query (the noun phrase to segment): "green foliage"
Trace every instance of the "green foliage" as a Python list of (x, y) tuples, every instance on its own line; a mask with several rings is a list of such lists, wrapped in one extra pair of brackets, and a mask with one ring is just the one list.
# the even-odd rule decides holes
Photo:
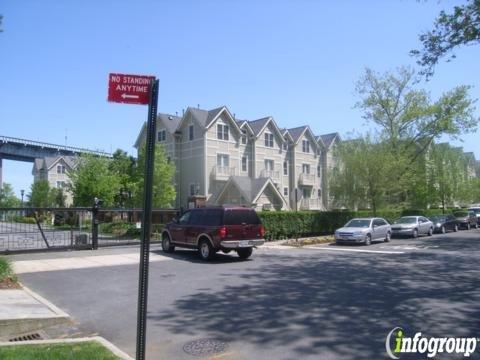
[[(153, 180), (153, 208), (172, 208), (176, 195), (174, 183), (175, 168), (173, 164), (168, 162), (163, 146), (157, 144), (155, 148), (154, 173)], [(143, 200), (145, 157), (145, 147), (142, 147), (139, 152), (136, 176), (138, 180), (136, 184), (135, 199), (137, 206), (141, 206)]]
[(26, 196), (29, 200), (30, 206), (35, 207), (54, 207), (56, 204), (57, 193), (57, 189), (50, 187), (48, 181), (44, 180), (40, 180), (35, 182), (31, 185), (31, 192)]
[[(411, 55), (418, 57), (417, 63), (424, 68), (421, 73), (429, 77), (433, 74), (435, 66), (442, 57), (452, 53), (452, 51), (460, 46), (474, 44), (480, 42), (480, 1), (476, 0), (469, 0), (465, 5), (455, 6), (452, 14), (448, 14), (444, 11), (441, 11), (434, 24), (434, 29), (420, 35), (420, 40), (423, 45), (423, 49), (411, 51)], [(451, 54), (450, 59), (455, 58), (455, 54)]]
[(13, 270), (11, 264), (9, 260), (3, 257), (0, 257), (0, 282), (4, 281), (7, 278), (13, 277)]
[(266, 230), (266, 238), (271, 240), (285, 238), (302, 237), (333, 233), (334, 230), (344, 225), (349, 219), (353, 217), (353, 213), (346, 211), (321, 212), (315, 211), (301, 211), (297, 212), (289, 211), (282, 211), (274, 212), (267, 211), (258, 213)]
[(376, 209), (382, 206), (387, 199), (387, 194), (391, 194), (395, 187), (397, 176), (397, 169), (401, 160), (395, 158), (385, 142), (375, 141), (368, 135), (352, 141), (345, 141), (337, 145), (335, 156), (341, 159), (341, 165), (333, 170), (329, 186), (330, 194), (334, 199), (336, 205), (355, 209), (363, 205), (370, 205), (375, 213)]
[(35, 218), (31, 217), (15, 216), (13, 219), (14, 222), (19, 223), (32, 224), (36, 224)]
[(24, 345), (6, 346), (0, 347), (0, 358), (3, 360), (15, 360), (19, 359), (26, 360), (66, 359), (85, 360), (118, 360), (118, 357), (116, 356), (102, 345), (95, 341), (87, 341), (89, 342), (73, 343)]
[(3, 185), (0, 189), (0, 207), (7, 208), (12, 207), (16, 207), (20, 206), (20, 202), (21, 202), (15, 195), (13, 191), (13, 187), (8, 183), (3, 183)]
[(112, 174), (116, 176), (119, 181), (120, 187), (119, 191), (115, 197), (115, 204), (119, 207), (134, 207), (134, 202), (133, 195), (136, 189), (136, 183), (138, 179), (136, 171), (136, 161), (134, 157), (130, 156), (124, 151), (118, 148), (113, 154), (112, 160), (109, 165), (109, 168)]
[(110, 160), (106, 158), (88, 154), (84, 154), (79, 157), (76, 168), (68, 173), (70, 180), (70, 189), (73, 195), (73, 200), (74, 206), (92, 206), (94, 197), (104, 200), (103, 206), (108, 207), (113, 206), (115, 202), (115, 198), (119, 192), (120, 186), (120, 181), (114, 173), (110, 169)]

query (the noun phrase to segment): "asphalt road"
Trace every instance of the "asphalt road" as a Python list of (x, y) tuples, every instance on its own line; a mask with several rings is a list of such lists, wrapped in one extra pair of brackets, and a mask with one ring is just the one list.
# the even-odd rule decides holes
[[(150, 268), (147, 359), (195, 359), (183, 349), (188, 342), (203, 339), (217, 339), (227, 345), (226, 351), (214, 359), (386, 359), (385, 340), (390, 330), (400, 325), (410, 335), (420, 331), (427, 336), (480, 337), (480, 229), (413, 239), (394, 239), (389, 243), (381, 243), (370, 246), (318, 246), (307, 249), (258, 249), (250, 260), (242, 262), (234, 255), (220, 255), (210, 263), (201, 262), (195, 252), (183, 250), (170, 255), (172, 260), (152, 263)], [(135, 351), (138, 266), (127, 265), (109, 267), (22, 274), (19, 280), (74, 317), (82, 334), (98, 333), (132, 355)], [(81, 256), (81, 251), (72, 253), (17, 255), (13, 260), (67, 256)], [(100, 250), (113, 252), (132, 251), (128, 248)], [(480, 359), (480, 348), (469, 359)], [(401, 359), (419, 359), (427, 357), (417, 355)], [(442, 354), (441, 359), (458, 358)]]

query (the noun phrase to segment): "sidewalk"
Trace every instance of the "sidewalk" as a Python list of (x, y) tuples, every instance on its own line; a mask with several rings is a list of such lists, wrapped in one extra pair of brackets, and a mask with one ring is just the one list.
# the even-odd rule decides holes
[(36, 331), (51, 326), (70, 322), (69, 315), (26, 287), (21, 289), (16, 289), (0, 290), (0, 340), (8, 341), (11, 338), (17, 335)]

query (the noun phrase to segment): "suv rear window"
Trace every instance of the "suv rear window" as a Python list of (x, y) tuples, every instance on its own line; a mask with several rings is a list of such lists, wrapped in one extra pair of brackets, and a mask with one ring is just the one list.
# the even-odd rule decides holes
[(261, 223), (259, 218), (255, 211), (253, 210), (231, 209), (233, 210), (225, 210), (224, 221), (224, 225), (234, 225), (249, 224), (258, 225)]
[(210, 209), (205, 211), (203, 220), (203, 224), (206, 226), (218, 226), (222, 225), (222, 220), (223, 210), (221, 209)]

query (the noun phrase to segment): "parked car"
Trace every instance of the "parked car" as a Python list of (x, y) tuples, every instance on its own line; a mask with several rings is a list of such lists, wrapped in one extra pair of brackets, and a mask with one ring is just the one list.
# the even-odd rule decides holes
[(475, 213), (477, 220), (477, 224), (480, 224), (480, 207), (476, 206), (474, 206), (470, 208), (469, 207), (468, 211), (471, 211)]
[(453, 214), (456, 218), (459, 224), (459, 227), (465, 229), (470, 230), (471, 226), (472, 227), (478, 228), (477, 218), (474, 212), (472, 211), (458, 211)]
[(392, 235), (405, 236), (410, 236), (416, 238), (420, 235), (424, 234), (430, 236), (433, 234), (434, 225), (430, 220), (422, 216), (404, 216), (394, 221), (394, 223), (392, 226)]
[(264, 240), (265, 230), (257, 214), (253, 209), (241, 207), (207, 207), (188, 210), (178, 219), (166, 225), (162, 233), (162, 248), (164, 252), (173, 252), (176, 247), (181, 247), (194, 249), (198, 249), (202, 259), (209, 260), (220, 250), (227, 254), (232, 250), (236, 251), (240, 258), (246, 259), (251, 256), (253, 247), (259, 246), (264, 244)]
[(335, 237), (336, 243), (364, 243), (365, 245), (369, 245), (374, 241), (379, 241), (377, 240), (388, 242), (391, 238), (391, 228), (389, 223), (384, 218), (354, 218), (348, 222), (345, 226), (335, 231)]
[(451, 231), (457, 232), (459, 227), (459, 225), (457, 219), (451, 214), (447, 215), (439, 215), (430, 217), (429, 219), (433, 222), (434, 226), (434, 232), (441, 233), (445, 233), (450, 230)]

